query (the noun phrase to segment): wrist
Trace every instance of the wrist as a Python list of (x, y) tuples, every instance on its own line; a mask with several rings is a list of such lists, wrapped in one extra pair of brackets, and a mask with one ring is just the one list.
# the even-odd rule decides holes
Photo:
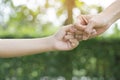
[(108, 12), (103, 12), (98, 15), (102, 18), (105, 18), (103, 20), (104, 24), (107, 24), (105, 26), (109, 27), (110, 26), (114, 23), (113, 18), (115, 17), (111, 14), (106, 13)]
[(56, 50), (55, 49), (54, 44), (54, 40), (53, 36), (50, 36), (48, 37), (43, 38), (35, 39), (39, 42), (35, 45), (39, 45), (39, 51), (43, 50), (43, 52), (52, 51)]
[(104, 16), (105, 20), (107, 19), (107, 21), (109, 24), (110, 26), (112, 24), (120, 18), (120, 11), (119, 7), (120, 3), (120, 0), (117, 0), (114, 2), (107, 8), (101, 13), (100, 14)]
[[(50, 40), (52, 47), (52, 49), (55, 51), (60, 51), (64, 49), (61, 49), (62, 46), (58, 44), (61, 43), (61, 39), (59, 39), (57, 35), (53, 35), (51, 36), (50, 37), (51, 42)], [(63, 46), (64, 46), (64, 45), (63, 44)], [(61, 47), (60, 48), (60, 46), (61, 46)]]
[(56, 40), (54, 35), (47, 37), (48, 38), (46, 42), (47, 44), (48, 46), (49, 44), (50, 51), (56, 51), (57, 50), (56, 45)]

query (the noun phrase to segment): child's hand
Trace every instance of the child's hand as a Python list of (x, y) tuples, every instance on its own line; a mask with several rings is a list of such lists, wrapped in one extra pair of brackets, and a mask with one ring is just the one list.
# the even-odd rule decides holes
[(62, 27), (53, 37), (54, 39), (54, 46), (56, 50), (71, 50), (78, 46), (79, 42), (78, 39), (75, 38), (74, 29), (73, 31), (69, 33), (70, 29), (74, 26), (73, 25), (70, 25)]

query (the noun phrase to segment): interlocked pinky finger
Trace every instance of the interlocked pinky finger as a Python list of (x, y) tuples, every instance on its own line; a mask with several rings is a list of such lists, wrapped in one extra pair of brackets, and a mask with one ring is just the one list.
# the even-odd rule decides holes
[(90, 38), (95, 37), (97, 34), (96, 30), (94, 28), (91, 34)]
[(77, 45), (78, 47), (79, 41), (76, 39), (72, 39), (68, 40), (70, 41), (72, 47), (75, 48)]
[(78, 39), (76, 40), (81, 41), (83, 37), (82, 35), (75, 35), (75, 39)]

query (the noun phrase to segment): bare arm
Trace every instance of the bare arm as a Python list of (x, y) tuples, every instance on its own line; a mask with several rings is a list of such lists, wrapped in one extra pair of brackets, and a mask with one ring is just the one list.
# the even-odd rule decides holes
[[(106, 31), (114, 22), (120, 18), (120, 10), (119, 8), (120, 4), (120, 0), (117, 0), (114, 2), (109, 6), (102, 12), (96, 15), (80, 15), (78, 18), (78, 22), (74, 23), (76, 24), (75, 28), (78, 30), (84, 29), (84, 32), (82, 33), (83, 37), (83, 40), (86, 40), (92, 37), (98, 36), (99, 35)], [(93, 35), (93, 30), (95, 30), (94, 33)]]
[(33, 54), (38, 53), (49, 51), (55, 50), (54, 49), (52, 39), (52, 37), (45, 37), (47, 38), (33, 39), (6, 39), (0, 40), (0, 56), (3, 57), (12, 57), (21, 56)]
[(119, 9), (120, 5), (120, 0), (117, 0), (114, 2), (101, 13), (100, 14), (104, 16), (105, 20), (106, 18), (111, 25), (113, 23), (120, 18), (120, 7)]
[(106, 31), (112, 24), (120, 18), (120, 9), (119, 8), (120, 4), (120, 0), (117, 0), (114, 2), (109, 6), (102, 12), (96, 15), (82, 16), (85, 18), (82, 18), (86, 20), (83, 20), (87, 22), (85, 22), (86, 24), (85, 32), (83, 36), (83, 40), (87, 40), (91, 35), (94, 28), (95, 29), (97, 33), (95, 36), (99, 35)]
[(74, 33), (68, 34), (68, 35), (66, 34), (69, 29), (71, 29), (72, 25), (67, 25), (69, 26), (65, 26), (60, 29), (57, 33), (49, 37), (34, 39), (1, 39), (0, 42), (0, 57), (7, 58), (12, 57), (16, 57), (21, 56), (30, 55), (38, 53), (50, 51), (61, 50), (70, 50), (75, 48), (79, 44), (78, 40), (74, 37)]

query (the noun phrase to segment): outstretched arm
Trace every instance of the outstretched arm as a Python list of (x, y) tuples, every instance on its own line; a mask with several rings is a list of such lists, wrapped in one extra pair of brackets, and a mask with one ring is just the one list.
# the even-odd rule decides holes
[(114, 22), (120, 18), (120, 9), (119, 8), (120, 4), (120, 0), (117, 0), (114, 2), (104, 10), (104, 11), (97, 15), (92, 18), (90, 19), (92, 20), (89, 20), (88, 26), (87, 26), (85, 31), (89, 34), (91, 33), (93, 28), (99, 28), (106, 27), (107, 28), (111, 26)]
[(104, 15), (106, 20), (107, 18), (110, 23), (111, 25), (113, 23), (120, 18), (120, 8), (119, 10), (120, 4), (120, 0), (117, 0), (114, 2), (101, 13), (101, 15)]
[(67, 34), (67, 32), (71, 29), (72, 25), (67, 25), (69, 26), (65, 26), (60, 29), (57, 33), (49, 37), (34, 39), (1, 39), (0, 42), (0, 57), (7, 58), (12, 57), (16, 57), (21, 56), (30, 55), (38, 53), (50, 51), (61, 50), (71, 50), (75, 48), (79, 44), (78, 40), (74, 37), (74, 33)]
[(47, 51), (51, 51), (55, 49), (53, 45), (53, 43), (52, 39), (53, 41), (52, 37), (45, 37), (47, 38), (42, 38), (38, 39), (40, 38), (36, 39), (1, 39), (0, 42), (0, 57), (12, 57), (23, 56), (33, 54)]

